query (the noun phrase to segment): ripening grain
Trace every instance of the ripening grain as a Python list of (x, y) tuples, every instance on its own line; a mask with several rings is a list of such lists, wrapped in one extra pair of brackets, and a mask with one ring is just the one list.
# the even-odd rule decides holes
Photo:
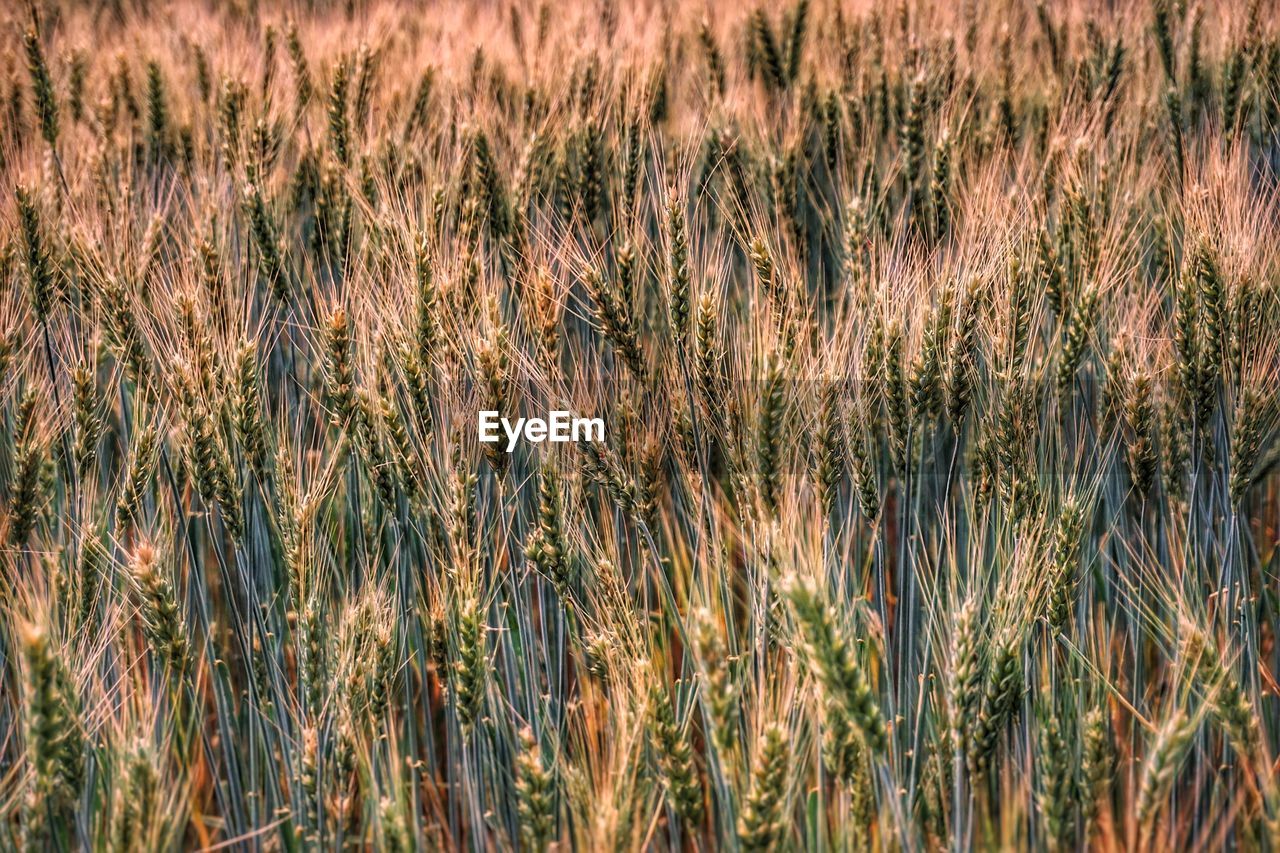
[[(35, 0), (0, 12), (0, 849), (52, 850), (563, 850), (1280, 849), (1280, 30), (1276, 2), (969, 0), (733, 2), (290, 0)], [(559, 424), (591, 427), (592, 441), (559, 441)]]

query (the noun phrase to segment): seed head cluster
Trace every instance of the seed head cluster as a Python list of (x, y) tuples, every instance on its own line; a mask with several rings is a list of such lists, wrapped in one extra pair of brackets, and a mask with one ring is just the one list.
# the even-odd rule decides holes
[[(409, 2), (405, 0), (37, 0), (0, 7), (0, 423), (0, 850), (557, 850), (1280, 850), (1280, 6), (1276, 0), (801, 0)], [(521, 425), (555, 413), (604, 427), (600, 441), (480, 440), (480, 412)]]

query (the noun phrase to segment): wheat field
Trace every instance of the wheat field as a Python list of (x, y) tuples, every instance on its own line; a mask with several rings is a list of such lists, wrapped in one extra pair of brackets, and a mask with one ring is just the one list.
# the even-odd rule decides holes
[[(233, 850), (1280, 850), (1280, 206), (1280, 7), (1261, 0), (958, 0), (730, 2), (298, 0), (33, 0), (0, 10), (0, 850)], [(480, 412), (530, 418), (556, 411), (604, 422), (603, 440), (483, 442)]]

